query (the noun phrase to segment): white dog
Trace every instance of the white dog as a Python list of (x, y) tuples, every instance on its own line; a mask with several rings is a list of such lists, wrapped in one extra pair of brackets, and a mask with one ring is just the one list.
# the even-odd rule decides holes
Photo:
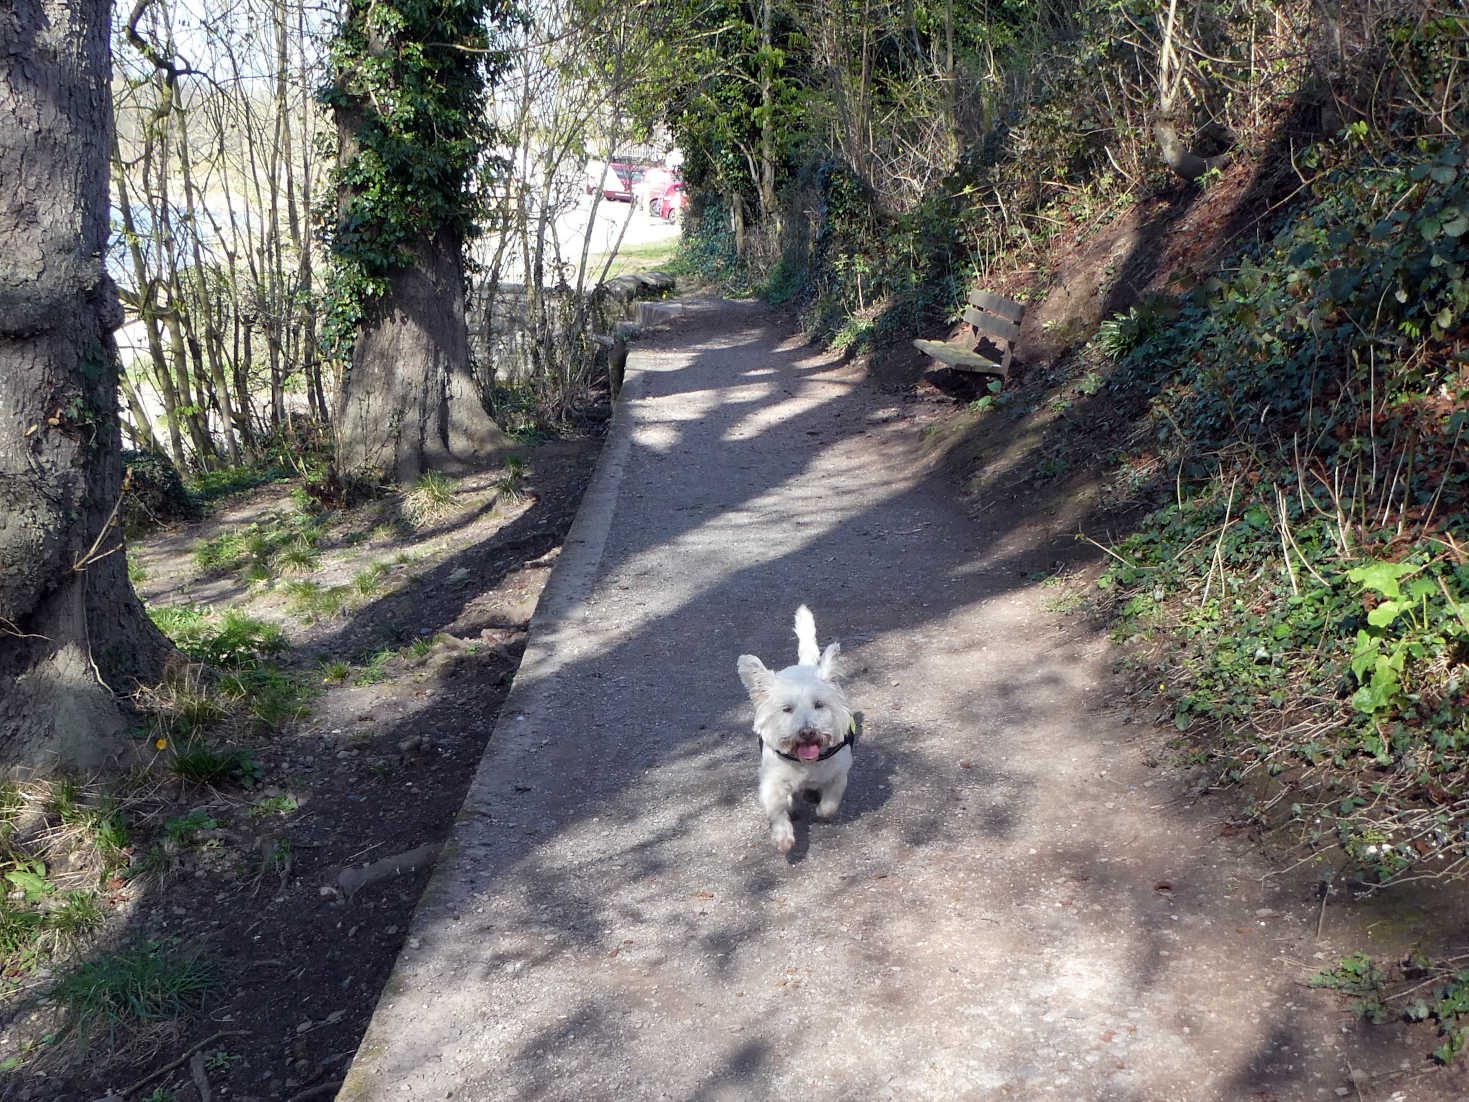
[(804, 604), (795, 612), (795, 632), (798, 642), (798, 664), (772, 673), (756, 655), (740, 655), (736, 666), (755, 708), (754, 730), (761, 740), (759, 798), (769, 820), (772, 840), (780, 852), (788, 853), (795, 842), (790, 813), (797, 792), (811, 791), (818, 797), (817, 814), (828, 818), (836, 813), (845, 791), (852, 760), (854, 720), (843, 690), (832, 680), (833, 666), (841, 648), (836, 642), (819, 651), (813, 615)]

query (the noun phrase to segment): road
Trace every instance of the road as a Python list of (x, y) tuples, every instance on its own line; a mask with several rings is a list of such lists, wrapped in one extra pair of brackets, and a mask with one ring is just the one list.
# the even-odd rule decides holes
[[(572, 196), (574, 200), (555, 220), (555, 233), (563, 258), (573, 266), (580, 260), (582, 240), (589, 235), (591, 239), (590, 257), (595, 258), (607, 254), (616, 246), (625, 251), (656, 242), (672, 240), (680, 235), (679, 225), (649, 215), (646, 210), (625, 202), (602, 199), (593, 210), (593, 198), (577, 189)], [(501, 278), (508, 283), (523, 283), (522, 270), (513, 255), (502, 269)], [(492, 251), (492, 242), (480, 241), (474, 246), (477, 259), (486, 263)], [(589, 273), (589, 280), (594, 280), (600, 269)]]
[[(1295, 879), (1277, 877), (1248, 840), (1222, 830), (1228, 805), (1198, 798), (1166, 763), (1164, 737), (1123, 705), (1106, 635), (1048, 608), (1055, 592), (1039, 582), (1054, 553), (1024, 514), (968, 516), (941, 482), (923, 477), (916, 435), (895, 403), (847, 364), (783, 334), (756, 307), (696, 302), (676, 328), (640, 341), (598, 472), (535, 617), (523, 666), (340, 1097), (344, 1100), (1063, 1099), (1127, 1102), (1424, 1098), (1386, 1078), (1417, 1052), (1393, 1051), (1305, 978), (1341, 948), (1317, 937), (1318, 903)], [(778, 666), (795, 659), (790, 616), (801, 601), (814, 609), (820, 641), (844, 643), (847, 693), (863, 716), (847, 800), (833, 822), (801, 822), (789, 857), (773, 849), (755, 797), (756, 745), (735, 659), (749, 651)]]

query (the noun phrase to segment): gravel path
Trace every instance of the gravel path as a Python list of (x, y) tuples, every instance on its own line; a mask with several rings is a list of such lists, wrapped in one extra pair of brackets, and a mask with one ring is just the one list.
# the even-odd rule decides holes
[[(1081, 1100), (1420, 1099), (1412, 1079), (1386, 1076), (1422, 1053), (1389, 1050), (1304, 978), (1334, 957), (1317, 935), (1318, 903), (1276, 878), (1246, 840), (1222, 833), (1222, 809), (1192, 799), (1178, 774), (1154, 765), (1160, 738), (1117, 706), (1107, 641), (1045, 607), (1055, 593), (1025, 579), (1046, 557), (1023, 526), (972, 519), (916, 474), (914, 430), (855, 370), (782, 336), (754, 306), (704, 303), (633, 351), (628, 385), (597, 475), (537, 614), (522, 669), (340, 1099), (1076, 1099)], [(834, 822), (802, 820), (789, 858), (774, 851), (755, 800), (756, 745), (734, 659), (749, 650), (776, 667), (795, 660), (790, 615), (801, 601), (814, 609), (820, 642), (842, 641), (848, 694), (864, 717), (847, 799)]]

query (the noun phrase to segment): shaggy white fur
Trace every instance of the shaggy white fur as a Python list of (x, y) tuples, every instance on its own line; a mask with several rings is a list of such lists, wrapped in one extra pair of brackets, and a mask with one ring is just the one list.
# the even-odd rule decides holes
[(755, 655), (740, 655), (736, 667), (755, 708), (754, 729), (762, 742), (758, 796), (769, 820), (772, 840), (779, 851), (787, 854), (795, 842), (790, 814), (796, 794), (809, 790), (818, 796), (817, 814), (825, 818), (836, 814), (845, 791), (853, 753), (847, 741), (854, 719), (844, 692), (834, 679), (834, 666), (841, 649), (836, 642), (821, 650), (817, 646), (814, 617), (804, 604), (795, 613), (798, 663), (773, 673)]

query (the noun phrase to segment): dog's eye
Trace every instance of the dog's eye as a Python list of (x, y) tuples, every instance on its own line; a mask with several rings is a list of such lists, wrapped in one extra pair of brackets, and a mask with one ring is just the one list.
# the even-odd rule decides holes
[(815, 701), (813, 705), (815, 709), (823, 709), (825, 706), (824, 702), (820, 701)]
[(793, 712), (793, 706), (788, 704), (783, 706), (782, 711), (788, 714)]

